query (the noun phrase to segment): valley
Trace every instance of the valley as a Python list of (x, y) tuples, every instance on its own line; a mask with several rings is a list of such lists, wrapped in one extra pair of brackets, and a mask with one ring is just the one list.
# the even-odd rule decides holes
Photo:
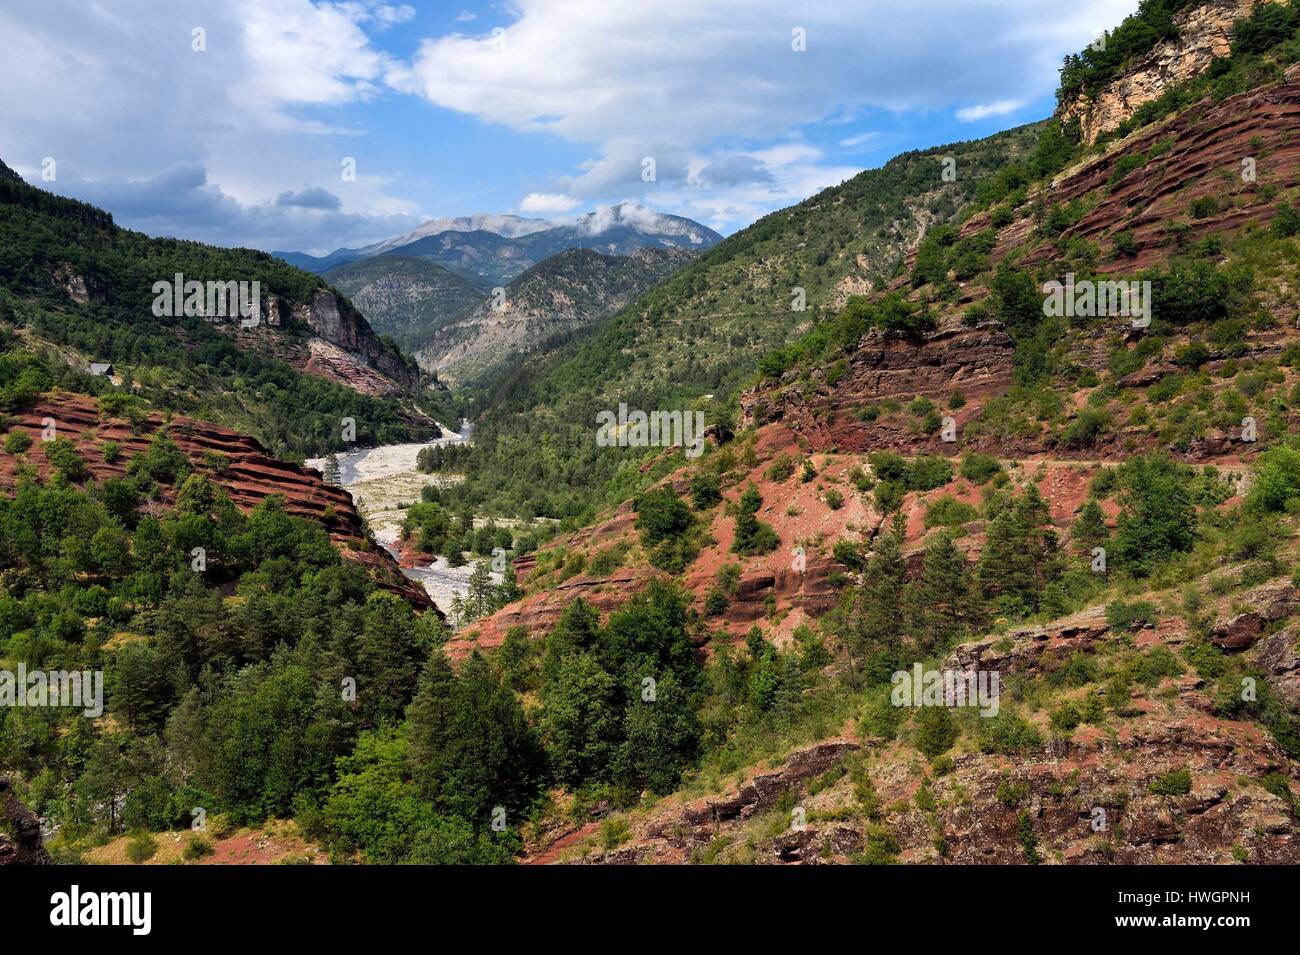
[[(509, 212), (384, 218), (360, 239), (334, 193), (283, 192), (272, 211), (336, 224), (324, 255), (231, 248), (129, 231), (106, 212), (0, 168), (0, 672), (98, 671), (108, 688), (102, 717), (55, 705), (0, 706), (0, 863), (484, 865), (1300, 865), (1300, 0), (1144, 0), (1100, 42), (1065, 56), (1051, 116), (861, 166), (727, 234), (632, 199), (608, 205), (531, 189)], [(157, 275), (262, 288), (256, 323), (148, 306)], [(752, 162), (662, 161), (670, 189), (705, 189), (762, 164)], [(636, 420), (702, 422), (683, 439), (628, 427)], [(761, 155), (821, 156), (802, 138)], [(752, 197), (788, 184), (758, 177)], [(1141, 290), (1137, 312), (1118, 290)]]
[[(461, 480), (460, 476), (421, 473), (417, 468), (417, 456), (422, 449), (433, 446), (463, 444), (467, 439), (441, 426), (446, 437), (433, 442), (386, 445), (336, 456), (339, 477), (337, 486), (350, 495), (373, 538), (397, 561), (404, 575), (424, 588), (436, 607), (445, 615), (451, 616), (457, 596), (462, 599), (469, 593), (469, 579), (473, 571), (471, 564), (453, 567), (445, 555), (431, 561), (403, 549), (400, 533), (411, 503), (419, 501), (424, 487), (444, 487)], [(305, 461), (306, 467), (325, 473), (329, 465), (325, 458)], [(499, 572), (490, 575), (492, 584), (499, 584), (503, 578)]]

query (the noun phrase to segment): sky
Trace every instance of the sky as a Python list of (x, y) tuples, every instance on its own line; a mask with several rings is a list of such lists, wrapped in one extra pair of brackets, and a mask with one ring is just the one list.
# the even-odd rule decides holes
[(319, 253), (399, 235), (430, 218), (486, 212), (564, 219), (625, 199), (692, 218), (726, 235), (906, 150), (977, 138), (1051, 114), (1059, 63), (1136, 9), (1137, 0), (516, 0), (510, 2), (345, 0), (5, 0), (0, 9), (1, 159), (34, 184), (105, 207), (130, 229), (221, 244)]

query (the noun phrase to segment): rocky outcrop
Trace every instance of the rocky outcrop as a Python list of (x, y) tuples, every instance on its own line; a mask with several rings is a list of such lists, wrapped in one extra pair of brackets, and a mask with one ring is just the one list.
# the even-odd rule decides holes
[[(544, 853), (540, 861), (580, 861), (587, 864), (678, 863), (689, 861), (692, 853), (707, 846), (714, 840), (736, 831), (757, 815), (772, 810), (787, 793), (802, 790), (812, 781), (831, 770), (840, 759), (859, 750), (860, 744), (847, 738), (824, 741), (795, 750), (770, 771), (757, 773), (741, 785), (719, 795), (673, 806), (655, 816), (638, 831), (632, 845), (625, 848), (567, 859), (560, 853)], [(805, 856), (817, 831), (811, 827), (801, 827), (779, 838), (772, 861), (791, 862), (806, 861)]]
[(888, 398), (921, 395), (940, 397), (960, 389), (968, 398), (1003, 391), (1012, 383), (1013, 340), (994, 324), (971, 329), (952, 321), (939, 330), (919, 341), (872, 331), (848, 358), (847, 366), (831, 385), (824, 371), (818, 371), (806, 385), (791, 373), (778, 393), (761, 386), (741, 394), (742, 424), (751, 427), (779, 420), (820, 449), (861, 450), (869, 445), (876, 449), (885, 444), (876, 438), (866, 443), (864, 423), (850, 415), (833, 413)]
[(0, 776), (0, 867), (11, 865), (48, 865), (52, 860), (43, 845), (39, 817), (19, 801), (10, 781), (7, 777)]
[[(348, 492), (325, 483), (318, 472), (271, 457), (254, 438), (208, 422), (178, 416), (167, 423), (156, 412), (135, 423), (100, 415), (96, 401), (89, 396), (57, 393), (44, 398), (17, 416), (9, 430), (25, 431), (34, 442), (25, 457), (43, 479), (52, 470), (42, 451), (42, 433), (51, 421), (57, 436), (72, 441), (95, 481), (124, 476), (131, 458), (148, 447), (154, 434), (164, 428), (195, 468), (204, 472), (245, 512), (275, 494), (283, 499), (285, 512), (314, 521), (322, 525), (345, 558), (366, 567), (380, 585), (405, 597), (421, 609), (432, 606), (423, 588), (406, 578), (388, 553), (370, 543), (363, 523)], [(10, 492), (18, 481), (18, 461), (13, 455), (0, 453), (0, 491)], [(104, 458), (104, 444), (111, 441), (119, 445), (119, 456), (111, 462)], [(177, 488), (162, 487), (162, 504), (170, 504)]]
[(1019, 628), (1000, 636), (992, 636), (958, 646), (945, 660), (944, 668), (961, 671), (996, 671), (1004, 673), (1037, 673), (1048, 661), (1063, 662), (1076, 652), (1093, 653), (1098, 643), (1111, 632), (1103, 612), (1095, 608), (1055, 622), (1048, 626)]
[(1300, 632), (1293, 626), (1274, 633), (1259, 642), (1254, 651), (1253, 662), (1262, 672), (1265, 678), (1278, 695), (1292, 710), (1300, 711)]
[[(1065, 230), (1059, 242), (1080, 238), (1108, 245), (1110, 237), (1121, 230), (1133, 234), (1132, 256), (1107, 258), (1097, 269), (1103, 273), (1132, 272), (1158, 264), (1207, 235), (1239, 230), (1253, 224), (1266, 226), (1277, 212), (1276, 196), (1262, 186), (1267, 183), (1288, 184), (1300, 179), (1300, 145), (1293, 136), (1300, 119), (1300, 67), (1291, 67), (1281, 84), (1260, 87), (1216, 103), (1210, 98), (1182, 112), (1167, 123), (1155, 125), (1056, 180), (1045, 200), (1052, 205), (1065, 205), (1088, 194), (1098, 200), (1077, 223)], [(1021, 263), (1029, 267), (1057, 256), (1057, 242), (1032, 243), (1031, 224), (1023, 221), (1002, 233), (992, 258), (997, 259), (1030, 240), (1031, 247)], [(1116, 164), (1125, 156), (1149, 156), (1144, 165), (1111, 184)], [(1218, 210), (1199, 218), (1188, 217), (1189, 206), (1200, 198), (1214, 199)], [(1244, 159), (1255, 160), (1255, 176), (1242, 176)], [(1177, 241), (1171, 241), (1170, 223), (1182, 223)], [(967, 228), (980, 227), (974, 220)]]
[[(1026, 270), (1059, 259), (1064, 242), (1085, 240), (1104, 250), (1095, 267), (1098, 274), (1128, 276), (1165, 262), (1205, 237), (1268, 226), (1281, 206), (1277, 194), (1265, 185), (1300, 182), (1300, 77), (1300, 65), (1291, 67), (1280, 84), (1261, 87), (1216, 103), (1208, 99), (1061, 174), (1039, 198), (1044, 206), (1064, 206), (1081, 199), (1086, 212), (1057, 239), (1044, 237), (1029, 214), (999, 230), (989, 261), (997, 263), (1011, 255)], [(982, 293), (974, 286), (962, 290), (959, 302), (941, 317), (939, 329), (918, 341), (869, 333), (842, 363), (804, 375), (790, 371), (780, 383), (764, 383), (741, 396), (743, 424), (780, 422), (795, 432), (808, 449), (852, 451), (891, 449), (906, 453), (950, 453), (972, 450), (1016, 458), (1048, 453), (1061, 457), (1115, 458), (1159, 449), (1196, 462), (1253, 454), (1232, 432), (1210, 432), (1177, 449), (1161, 443), (1153, 433), (1108, 433), (1082, 454), (1049, 442), (1047, 431), (1000, 434), (966, 426), (978, 420), (985, 400), (1008, 389), (1014, 346), (995, 322), (968, 329), (958, 318)], [(959, 442), (943, 442), (941, 433), (923, 433), (889, 418), (863, 419), (858, 411), (884, 400), (925, 395), (935, 400), (957, 389), (968, 399), (962, 409), (951, 411)], [(1287, 328), (1248, 331), (1237, 358), (1262, 359), (1278, 355), (1294, 337)], [(1080, 363), (1101, 372), (1106, 368), (1108, 329), (1074, 332), (1074, 348)], [(1177, 369), (1164, 360), (1121, 381), (1125, 389), (1145, 389)], [(983, 211), (964, 222), (959, 234), (965, 238), (990, 227), (989, 213)], [(1145, 164), (1112, 183), (1117, 164), (1125, 157), (1141, 155)], [(1115, 238), (1121, 231), (1132, 237), (1132, 255), (1114, 255)], [(1210, 197), (1215, 209), (1197, 219), (1189, 214), (1192, 202)], [(1242, 159), (1256, 158), (1255, 177), (1242, 176)], [(1280, 288), (1276, 314), (1294, 315)], [(891, 283), (892, 290), (911, 293), (905, 277)], [(1208, 369), (1230, 356), (1211, 352)]]
[(395, 347), (382, 341), (356, 309), (327, 289), (317, 289), (309, 303), (299, 305), (293, 309), (293, 318), (309, 328), (327, 342), (355, 355), (409, 393), (413, 393), (419, 388), (419, 369)]
[(1230, 613), (1220, 618), (1212, 625), (1209, 635), (1211, 642), (1222, 649), (1232, 652), (1247, 650), (1255, 644), (1267, 625), (1290, 616), (1298, 605), (1296, 589), (1288, 582), (1274, 582), (1254, 588), (1241, 596), (1240, 602), (1251, 609), (1242, 612)]
[(1059, 115), (1063, 122), (1078, 120), (1086, 143), (1095, 142), (1098, 137), (1114, 130), (1128, 119), (1144, 104), (1156, 99), (1170, 86), (1194, 78), (1207, 70), (1214, 59), (1229, 55), (1232, 23), (1251, 14), (1255, 7), (1270, 0), (1213, 0), (1176, 15), (1177, 37), (1159, 43), (1145, 56), (1131, 65), (1105, 88), (1093, 95), (1081, 94), (1061, 109)]
[[(1020, 713), (1038, 729), (1037, 740), (1002, 755), (965, 743), (949, 753), (950, 765), (926, 772), (906, 732), (897, 740), (841, 735), (796, 751), (777, 768), (754, 771), (736, 785), (690, 801), (668, 798), (648, 811), (627, 816), (628, 837), (618, 849), (601, 849), (590, 826), (561, 839), (537, 858), (545, 862), (629, 863), (744, 862), (772, 864), (854, 863), (864, 858), (923, 864), (1293, 864), (1300, 861), (1300, 821), (1295, 813), (1297, 766), (1266, 729), (1254, 721), (1216, 716), (1213, 686), (1189, 669), (1150, 685), (1136, 684), (1123, 711), (1065, 733), (1048, 726), (1045, 714), (1022, 703)], [(1177, 648), (1187, 637), (1185, 623), (1175, 616), (1135, 631), (1114, 632), (1096, 608), (1045, 627), (1021, 628), (993, 641), (975, 641), (957, 649), (942, 666), (993, 668), (1025, 680), (1044, 676), (1071, 656), (1124, 645)], [(1300, 668), (1293, 628), (1260, 640), (1252, 659), (1286, 700), (1294, 699)], [(1247, 592), (1274, 607), (1271, 588)], [(1184, 773), (1188, 784), (1172, 785)]]

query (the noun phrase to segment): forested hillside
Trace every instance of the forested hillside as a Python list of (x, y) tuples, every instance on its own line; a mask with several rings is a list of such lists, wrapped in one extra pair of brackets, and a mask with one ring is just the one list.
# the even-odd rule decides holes
[[(105, 211), (28, 186), (7, 167), (0, 167), (0, 320), (36, 345), (47, 344), (77, 363), (112, 363), (133, 388), (158, 406), (206, 417), (252, 432), (276, 453), (303, 455), (341, 446), (339, 420), (353, 417), (361, 442), (377, 442), (430, 433), (430, 422), (413, 409), (418, 369), (391, 341), (381, 341), (345, 300), (336, 300), (322, 280), (258, 251), (218, 248), (194, 242), (152, 238), (116, 227)], [(154, 282), (172, 281), (177, 273), (197, 282), (259, 281), (265, 318), (257, 328), (241, 329), (236, 318), (217, 324), (199, 317), (154, 315)], [(313, 341), (343, 373), (304, 374), (320, 366)], [(278, 310), (279, 325), (269, 325), (274, 310)], [(347, 384), (360, 380), (364, 394)]]
[(391, 336), (404, 349), (413, 352), (426, 343), (442, 327), (452, 322), (479, 303), (490, 291), (487, 286), (473, 283), (429, 260), (391, 253), (334, 267), (321, 274), (349, 297), (360, 308), (376, 331)]
[[(905, 154), (787, 209), (772, 214), (727, 239), (561, 353), (525, 363), (494, 382), (485, 400), (493, 408), (479, 426), (476, 457), (462, 493), (467, 502), (508, 513), (533, 513), (559, 518), (589, 516), (599, 504), (617, 499), (622, 490), (604, 490), (621, 468), (631, 467), (630, 459), (592, 445), (591, 432), (597, 412), (626, 404), (646, 410), (704, 405), (711, 424), (731, 417), (725, 402), (752, 373), (758, 358), (767, 350), (835, 314), (850, 294), (882, 284), (901, 267), (903, 256), (931, 226), (959, 219), (983, 184), (1008, 163), (1028, 156), (1044, 127), (1038, 123), (978, 141)], [(804, 310), (791, 308), (801, 288)], [(956, 181), (944, 181), (950, 167)]]

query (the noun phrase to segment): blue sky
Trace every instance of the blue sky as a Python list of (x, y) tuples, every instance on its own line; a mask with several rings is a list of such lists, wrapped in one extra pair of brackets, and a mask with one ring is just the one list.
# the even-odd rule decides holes
[[(386, 238), (433, 217), (490, 212), (565, 218), (625, 199), (694, 218), (726, 234), (905, 150), (978, 137), (1050, 114), (1059, 61), (1135, 10), (1136, 0), (922, 0), (908, 4), (836, 0), (514, 0), (508, 3), (272, 0), (6, 0), (0, 19), (7, 55), (0, 70), (7, 102), (0, 120), (0, 157), (34, 183), (105, 206), (129, 228), (231, 245), (319, 251)], [(355, 180), (342, 175), (346, 159), (355, 160)], [(654, 164), (653, 182), (642, 176), (649, 158)]]

